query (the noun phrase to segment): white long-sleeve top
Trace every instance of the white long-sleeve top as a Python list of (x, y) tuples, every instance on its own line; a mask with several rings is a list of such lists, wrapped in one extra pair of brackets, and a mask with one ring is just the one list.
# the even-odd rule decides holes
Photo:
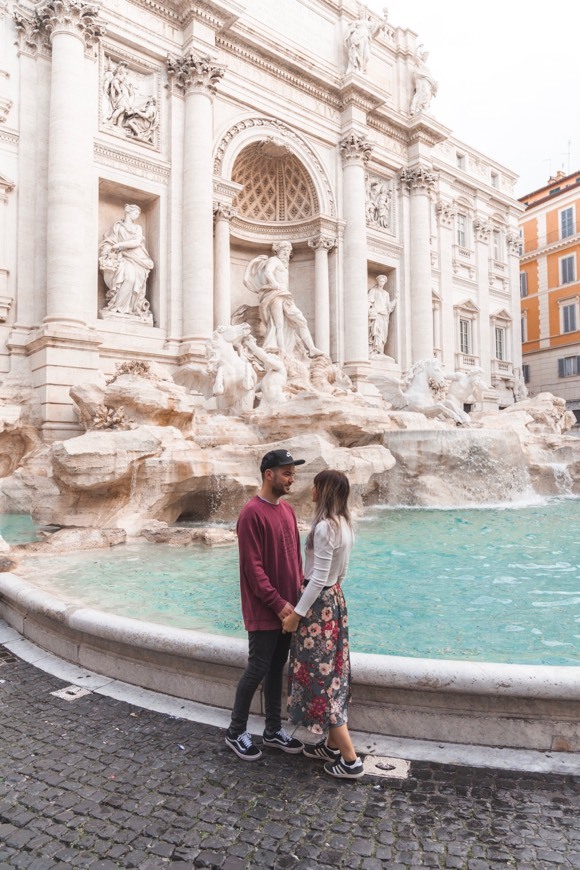
[(312, 548), (307, 548), (305, 552), (305, 566), (304, 575), (308, 583), (298, 603), (295, 608), (295, 612), (301, 616), (305, 616), (324, 588), (332, 586), (336, 583), (342, 581), (346, 574), (354, 538), (353, 532), (344, 518), (340, 516), (338, 528), (332, 523), (325, 519), (320, 521), (315, 527)]

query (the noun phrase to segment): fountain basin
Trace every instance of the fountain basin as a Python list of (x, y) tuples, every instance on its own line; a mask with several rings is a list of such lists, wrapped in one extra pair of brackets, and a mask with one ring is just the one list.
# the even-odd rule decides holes
[[(580, 667), (505, 664), (413, 658), (352, 653), (353, 697), (349, 723), (353, 729), (377, 734), (440, 741), (548, 751), (580, 751)], [(227, 709), (232, 707), (235, 689), (246, 663), (247, 643), (244, 639), (230, 638), (136, 620), (69, 603), (30, 584), (15, 574), (0, 574), (0, 616), (27, 639), (63, 659), (112, 678), (171, 695)], [(252, 712), (263, 713), (261, 696), (256, 695)]]

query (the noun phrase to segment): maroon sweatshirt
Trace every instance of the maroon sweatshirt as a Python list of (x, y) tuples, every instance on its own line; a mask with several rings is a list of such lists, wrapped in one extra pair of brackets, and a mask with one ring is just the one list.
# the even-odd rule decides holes
[(239, 552), (241, 603), (246, 631), (281, 629), (281, 621), (277, 615), (288, 601), (293, 607), (297, 602), (303, 577), (300, 539), (294, 510), (282, 499), (276, 506), (255, 495), (243, 508), (238, 518), (237, 529)]

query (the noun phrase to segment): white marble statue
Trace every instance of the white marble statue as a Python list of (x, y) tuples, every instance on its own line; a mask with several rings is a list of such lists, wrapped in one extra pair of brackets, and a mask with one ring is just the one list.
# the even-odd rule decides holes
[(420, 45), (414, 58), (415, 70), (413, 75), (414, 91), (410, 107), (410, 113), (412, 116), (428, 110), (432, 99), (437, 93), (438, 87), (438, 83), (432, 76), (428, 68), (426, 63), (429, 53), (424, 50), (422, 45)]
[(371, 356), (380, 357), (385, 355), (385, 348), (388, 337), (390, 318), (397, 304), (397, 293), (391, 298), (386, 288), (387, 276), (379, 275), (375, 284), (368, 290), (369, 316), (369, 351)]
[(290, 355), (294, 353), (298, 339), (302, 342), (309, 356), (314, 357), (323, 353), (315, 346), (304, 315), (296, 305), (289, 287), (289, 263), (292, 247), (290, 241), (281, 241), (272, 245), (274, 256), (261, 255), (255, 258), (249, 263), (244, 276), (244, 286), (252, 292), (259, 295), (259, 315), (266, 332), (262, 345), (267, 348), (276, 347)]
[(474, 402), (481, 402), (483, 398), (483, 392), (489, 387), (482, 378), (483, 370), (479, 367), (475, 367), (469, 371), (457, 371), (450, 375), (447, 375), (447, 391), (444, 403), (459, 415), (465, 414), (464, 409), (464, 404), (470, 404)]
[(521, 368), (517, 367), (514, 370), (514, 382), (513, 389), (514, 399), (516, 403), (524, 400), (528, 398), (528, 391), (522, 372)]
[(280, 349), (276, 347), (263, 348), (258, 345), (254, 337), (251, 335), (244, 339), (244, 346), (257, 361), (264, 373), (256, 390), (260, 395), (259, 409), (275, 411), (279, 406), (288, 400), (288, 396), (284, 391), (288, 378), (287, 370)]
[(396, 410), (402, 410), (420, 413), (429, 418), (440, 417), (447, 422), (459, 425), (469, 423), (470, 419), (461, 406), (447, 400), (449, 384), (440, 362), (435, 357), (421, 360), (414, 364), (402, 379), (384, 376), (371, 378), (385, 400)]
[(99, 265), (107, 287), (106, 304), (102, 312), (103, 316), (114, 314), (126, 315), (148, 323), (154, 322), (146, 295), (146, 286), (147, 278), (154, 264), (145, 247), (142, 227), (136, 222), (141, 212), (139, 206), (127, 203), (124, 210), (124, 218), (115, 222), (105, 235), (99, 247)]
[(390, 186), (388, 181), (377, 176), (366, 175), (366, 208), (367, 222), (369, 225), (378, 227), (382, 229), (391, 229), (391, 207), (392, 195)]
[(105, 123), (125, 131), (126, 135), (148, 143), (153, 142), (153, 135), (158, 125), (158, 111), (157, 100), (152, 96), (144, 97), (138, 94), (135, 86), (130, 78), (128, 66), (125, 62), (120, 62), (113, 66), (109, 58), (107, 66), (103, 79), (104, 115)]
[(206, 365), (191, 363), (183, 365), (172, 374), (174, 382), (194, 392), (199, 392), (207, 399), (215, 396), (217, 408), (221, 413), (237, 416), (247, 414), (253, 411), (257, 381), (257, 376), (252, 365), (241, 350), (243, 344), (251, 335), (251, 328), (247, 323), (218, 327), (206, 344)]
[(158, 114), (157, 102), (155, 98), (151, 96), (146, 99), (144, 106), (135, 109), (129, 113), (126, 119), (126, 126), (132, 136), (141, 141), (151, 143), (159, 121)]
[(356, 19), (348, 26), (345, 41), (348, 57), (347, 73), (355, 72), (366, 73), (370, 56), (370, 49), (372, 38), (387, 25), (388, 14), (386, 9), (383, 10), (384, 14), (383, 19), (376, 23), (372, 21), (370, 12), (367, 7), (359, 5)]

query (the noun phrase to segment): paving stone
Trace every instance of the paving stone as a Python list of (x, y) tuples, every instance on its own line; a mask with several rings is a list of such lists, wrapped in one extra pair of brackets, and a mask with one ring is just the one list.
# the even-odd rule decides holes
[(67, 704), (48, 693), (66, 684), (16, 659), (2, 668), (2, 750), (0, 754), (0, 867), (49, 870), (53, 867), (154, 870), (207, 867), (223, 870), (331, 870), (407, 870), (418, 866), (454, 870), (494, 870), (507, 867), (580, 870), (580, 777), (511, 772), (413, 762), (408, 781), (377, 780), (371, 776), (354, 783), (337, 783), (306, 758), (268, 752), (256, 765), (243, 765), (223, 744), (222, 730), (139, 709), (95, 693)]

